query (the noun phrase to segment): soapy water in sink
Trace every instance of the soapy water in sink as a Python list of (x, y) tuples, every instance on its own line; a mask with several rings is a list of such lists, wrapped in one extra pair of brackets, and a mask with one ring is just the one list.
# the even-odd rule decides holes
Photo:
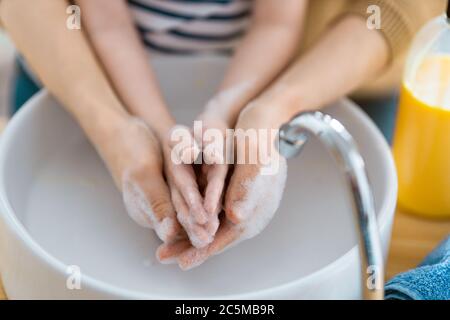
[(153, 231), (140, 227), (129, 218), (122, 203), (122, 198), (94, 150), (80, 134), (79, 139), (73, 139), (53, 153), (36, 173), (29, 191), (24, 197), (26, 204), (23, 220), (25, 226), (37, 242), (51, 254), (67, 264), (79, 266), (82, 273), (123, 288), (151, 293), (165, 294), (169, 297), (175, 295), (209, 295), (230, 294), (261, 289), (285, 283), (309, 274), (333, 261), (347, 251), (355, 241), (347, 198), (342, 186), (343, 181), (334, 164), (319, 144), (312, 141), (307, 145), (303, 157), (290, 161), (286, 188), (280, 208), (267, 228), (259, 235), (213, 258), (197, 268), (184, 272), (174, 265), (161, 265), (154, 255), (160, 241)]

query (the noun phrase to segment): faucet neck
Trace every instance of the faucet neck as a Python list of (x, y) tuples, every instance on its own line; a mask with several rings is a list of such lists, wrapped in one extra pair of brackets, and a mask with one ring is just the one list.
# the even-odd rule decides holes
[(383, 258), (375, 212), (374, 201), (363, 158), (359, 152), (356, 143), (350, 134), (340, 122), (328, 115), (317, 112), (306, 112), (299, 114), (288, 123), (282, 126), (279, 133), (279, 152), (289, 158), (298, 154), (307, 141), (309, 136), (314, 136), (325, 145), (337, 162), (345, 176), (351, 193), (354, 206), (354, 222), (359, 234), (359, 245), (361, 262), (362, 288), (363, 295), (367, 299), (382, 299), (384, 292), (383, 281), (384, 283)]

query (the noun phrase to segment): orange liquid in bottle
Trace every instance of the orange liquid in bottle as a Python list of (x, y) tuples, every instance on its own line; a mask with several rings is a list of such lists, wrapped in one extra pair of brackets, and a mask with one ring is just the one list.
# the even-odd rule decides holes
[(427, 58), (421, 63), (412, 79), (405, 79), (402, 88), (393, 147), (393, 152), (397, 167), (399, 182), (399, 206), (407, 210), (426, 217), (445, 218), (450, 218), (450, 55), (435, 55)]

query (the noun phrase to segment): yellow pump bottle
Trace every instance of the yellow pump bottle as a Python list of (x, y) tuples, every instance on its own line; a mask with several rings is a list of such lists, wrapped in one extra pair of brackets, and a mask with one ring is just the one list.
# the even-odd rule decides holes
[(447, 14), (436, 18), (426, 25), (419, 33), (414, 41), (406, 64), (401, 91), (399, 107), (393, 145), (393, 152), (397, 167), (399, 182), (399, 206), (408, 211), (425, 217), (444, 218), (450, 218), (450, 4)]

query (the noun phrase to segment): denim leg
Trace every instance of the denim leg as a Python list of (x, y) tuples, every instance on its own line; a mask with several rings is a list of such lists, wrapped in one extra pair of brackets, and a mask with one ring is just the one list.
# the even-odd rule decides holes
[(15, 74), (13, 79), (12, 90), (10, 105), (10, 114), (12, 115), (19, 110), (22, 105), (30, 98), (36, 93), (41, 89), (36, 85), (36, 84), (30, 77), (24, 69), (21, 63), (17, 60), (15, 70)]
[(393, 94), (390, 96), (373, 99), (355, 99), (355, 103), (359, 105), (364, 112), (373, 120), (385, 137), (387, 141), (391, 144), (393, 136), (398, 104), (398, 94)]

